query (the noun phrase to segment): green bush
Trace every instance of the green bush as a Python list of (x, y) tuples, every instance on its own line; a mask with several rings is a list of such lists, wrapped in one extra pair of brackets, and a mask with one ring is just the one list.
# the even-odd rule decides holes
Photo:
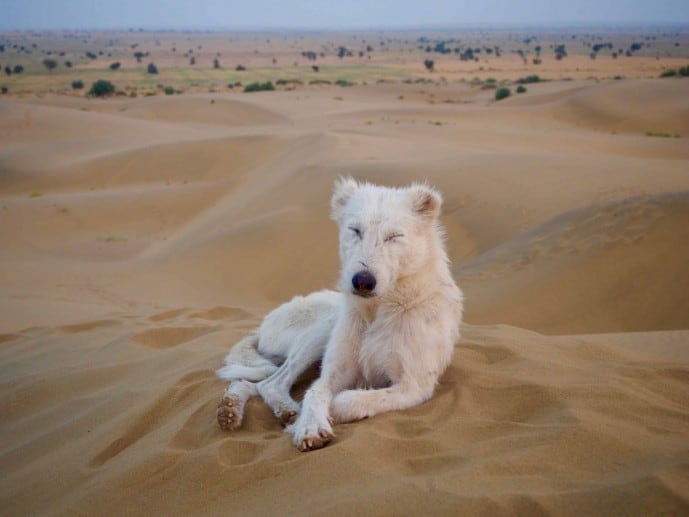
[(519, 93), (524, 93), (528, 90), (523, 85), (519, 85), (516, 89), (516, 93), (521, 94)]
[(256, 82), (251, 83), (246, 86), (243, 91), (246, 93), (250, 92), (265, 91), (271, 91), (276, 90), (272, 82), (269, 81), (264, 83)]
[(537, 75), (530, 75), (523, 78), (518, 79), (516, 82), (519, 84), (528, 84), (542, 82), (543, 80)]
[(174, 88), (170, 86), (166, 86), (164, 89), (165, 96), (166, 95), (171, 95), (175, 94), (175, 92)]
[(95, 81), (87, 94), (91, 96), (102, 97), (108, 96), (114, 94), (115, 90), (114, 85), (110, 82), (106, 80), (100, 80)]
[(84, 85), (83, 81), (79, 80), (76, 80), (72, 81), (71, 85), (73, 90), (83, 89)]
[(335, 84), (341, 87), (349, 87), (354, 86), (354, 83), (345, 79), (339, 79), (335, 81)]
[(677, 71), (673, 69), (667, 69), (669, 70), (664, 70), (660, 75), (661, 78), (672, 77), (676, 76), (677, 75)]
[(495, 100), (498, 101), (508, 97), (512, 94), (509, 88), (502, 87), (502, 88), (497, 89), (495, 92)]
[(689, 64), (688, 66), (680, 67), (678, 70), (678, 74), (683, 77), (689, 77)]

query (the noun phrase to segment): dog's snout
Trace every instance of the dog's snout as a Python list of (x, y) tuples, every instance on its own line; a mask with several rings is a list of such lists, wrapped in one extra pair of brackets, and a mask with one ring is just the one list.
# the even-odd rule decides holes
[(374, 275), (368, 271), (360, 271), (355, 274), (352, 278), (352, 283), (354, 290), (356, 294), (364, 296), (368, 296), (372, 293), (376, 286), (376, 279)]

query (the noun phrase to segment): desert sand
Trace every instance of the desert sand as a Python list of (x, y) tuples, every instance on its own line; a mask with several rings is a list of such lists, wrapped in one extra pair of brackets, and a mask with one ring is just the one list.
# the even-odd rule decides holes
[[(492, 92), (462, 81), (428, 85), (383, 83), (349, 88), (311, 88), (251, 94), (232, 92), (110, 100), (58, 97), (0, 99), (0, 512), (4, 515), (353, 515), (511, 514), (606, 515), (687, 515), (689, 509), (689, 103), (687, 79), (643, 79), (555, 81), (530, 85), (526, 94), (495, 103)], [(432, 400), (415, 408), (336, 427), (336, 440), (318, 452), (299, 453), (260, 400), (251, 401), (242, 430), (221, 432), (214, 413), (224, 386), (213, 374), (232, 344), (255, 326), (266, 312), (291, 296), (334, 285), (338, 269), (336, 228), (327, 214), (332, 181), (342, 174), (393, 186), (426, 179), (445, 194), (443, 218), (454, 275), (466, 294), (466, 319), (462, 338)], [(679, 138), (649, 137), (646, 131), (677, 133)]]

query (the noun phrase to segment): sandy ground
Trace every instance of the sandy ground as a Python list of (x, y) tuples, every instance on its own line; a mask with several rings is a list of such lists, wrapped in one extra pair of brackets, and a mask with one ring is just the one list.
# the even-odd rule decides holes
[[(0, 506), (4, 515), (176, 515), (445, 514), (676, 515), (689, 513), (689, 102), (686, 79), (616, 81), (566, 81), (529, 85), (528, 93), (495, 103), (490, 92), (464, 84), (433, 86), (393, 84), (252, 94), (206, 94), (107, 101), (68, 99), (0, 100)], [(336, 441), (317, 453), (298, 453), (262, 402), (251, 401), (243, 429), (229, 434), (218, 429), (214, 411), (224, 386), (213, 376), (227, 350), (273, 307), (292, 296), (333, 285), (337, 272), (336, 230), (327, 213), (332, 180), (342, 174), (392, 185), (427, 179), (445, 194), (444, 220), (455, 275), (466, 294), (466, 321), (451, 364), (430, 403), (336, 428)], [(646, 131), (678, 133), (682, 138), (648, 137)]]

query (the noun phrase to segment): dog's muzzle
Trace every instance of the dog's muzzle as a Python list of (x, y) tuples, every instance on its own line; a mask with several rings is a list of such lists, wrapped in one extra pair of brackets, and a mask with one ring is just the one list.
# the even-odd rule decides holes
[(352, 278), (353, 293), (359, 296), (366, 297), (373, 296), (373, 292), (376, 286), (376, 279), (374, 275), (368, 271), (364, 270), (356, 273)]

